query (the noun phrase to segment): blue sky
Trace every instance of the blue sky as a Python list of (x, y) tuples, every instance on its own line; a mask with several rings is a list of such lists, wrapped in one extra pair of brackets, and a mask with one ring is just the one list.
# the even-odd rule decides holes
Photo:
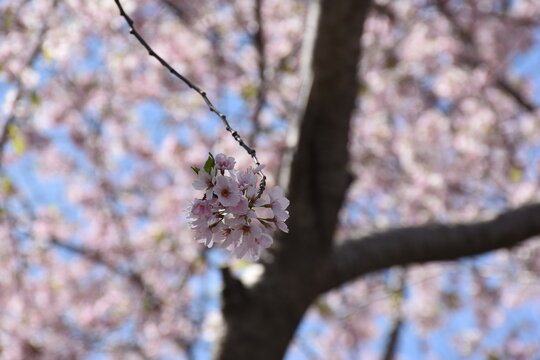
[[(31, 202), (35, 206), (56, 206), (64, 215), (77, 219), (77, 209), (70, 205), (66, 198), (64, 180), (57, 178), (44, 179), (35, 175), (35, 166), (40, 157), (36, 154), (27, 154), (18, 161), (9, 165), (5, 170), (9, 177)], [(484, 334), (484, 343), (495, 346), (519, 325), (526, 323), (530, 324), (526, 331), (519, 331), (517, 335), (529, 342), (540, 341), (536, 336), (540, 333), (540, 309), (538, 305), (529, 303), (508, 312), (505, 325)], [(449, 341), (450, 337), (476, 326), (471, 307), (466, 307), (453, 313), (448, 322), (441, 328), (425, 337), (440, 359), (460, 359), (460, 356)], [(208, 272), (192, 279), (190, 284), (200, 296), (198, 304), (203, 304), (202, 313), (219, 309), (219, 292), (221, 284), (218, 266), (226, 260), (226, 256), (221, 251), (210, 251), (208, 257), (211, 265)], [(135, 111), (139, 115), (141, 125), (149, 132), (156, 148), (162, 142), (168, 132), (165, 123), (165, 113), (160, 104), (154, 101), (144, 101), (138, 105)], [(517, 75), (533, 79), (535, 87), (535, 101), (540, 104), (540, 30), (536, 32), (537, 42), (530, 51), (516, 58), (513, 69)], [(417, 359), (422, 357), (421, 340), (423, 336), (414, 325), (407, 323), (401, 337), (399, 351), (404, 359)], [(305, 341), (315, 357), (319, 353), (316, 344), (308, 344), (313, 337), (325, 331), (324, 322), (307, 317), (298, 330), (297, 339)], [(81, 153), (70, 143), (69, 138), (63, 128), (51, 129), (48, 134), (59, 147), (73, 158), (80, 167), (89, 166)], [(80, 71), (94, 71), (100, 67), (102, 47), (99, 39), (90, 37), (88, 41), (89, 56), (80, 63)], [(244, 113), (245, 109), (243, 102), (231, 94), (223, 94), (217, 106), (233, 119)], [(200, 123), (204, 130), (211, 136), (216, 134), (222, 123), (218, 118), (211, 114)], [(34, 65), (39, 72), (43, 84), (55, 73), (41, 57)], [(197, 345), (195, 351), (198, 359), (207, 359), (211, 350), (211, 345), (202, 340)], [(465, 280), (458, 290), (464, 300), (472, 298), (470, 280), (465, 272)], [(375, 319), (377, 326), (381, 328), (381, 333), (386, 334), (391, 324), (390, 318), (379, 317)], [(0, 105), (3, 104), (7, 91), (13, 86), (0, 78)], [(189, 144), (189, 132), (180, 125), (177, 130), (177, 135), (181, 143)], [(293, 350), (287, 355), (287, 360), (307, 359), (306, 354), (299, 350)], [(386, 340), (385, 335), (369, 346), (376, 351), (382, 349)], [(134, 330), (128, 324), (117, 336), (128, 336)], [(540, 158), (540, 148), (530, 152), (527, 156), (532, 160)], [(484, 360), (486, 355), (477, 353), (468, 358), (472, 360)], [(489, 263), (489, 255), (474, 261), (479, 264)], [(102, 358), (104, 354), (96, 353), (89, 357), (94, 360)], [(391, 297), (384, 296), (376, 301), (391, 301)], [(193, 307), (194, 314), (199, 317), (201, 309)], [(540, 282), (524, 286), (540, 287)], [(128, 169), (130, 161), (128, 157), (125, 161), (125, 165)], [(239, 124), (239, 129), (246, 128), (248, 124)]]

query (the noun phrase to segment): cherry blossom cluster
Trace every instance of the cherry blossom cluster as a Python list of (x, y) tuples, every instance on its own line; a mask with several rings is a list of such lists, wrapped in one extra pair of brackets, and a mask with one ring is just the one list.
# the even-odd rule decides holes
[(193, 184), (195, 189), (205, 191), (202, 199), (195, 200), (189, 209), (190, 226), (194, 232), (196, 240), (211, 248), (215, 244), (234, 253), (239, 258), (258, 259), (263, 248), (271, 247), (273, 240), (269, 233), (278, 230), (288, 233), (288, 228), (285, 222), (289, 216), (287, 209), (289, 201), (284, 195), (280, 187), (267, 188), (261, 197), (258, 193), (258, 175), (265, 165), (261, 165), (253, 169), (249, 168), (244, 171), (233, 169), (236, 162), (234, 158), (221, 154), (214, 156), (210, 154), (202, 169), (196, 167), (192, 167), (198, 177)]

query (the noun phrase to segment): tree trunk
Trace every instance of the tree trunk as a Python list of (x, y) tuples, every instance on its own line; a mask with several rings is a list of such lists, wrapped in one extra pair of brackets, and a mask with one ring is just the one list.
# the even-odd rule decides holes
[(282, 358), (305, 311), (320, 292), (323, 285), (322, 274), (328, 273), (331, 246), (338, 215), (351, 179), (347, 171), (349, 126), (355, 106), (358, 86), (357, 67), (360, 57), (360, 40), (364, 21), (369, 9), (370, 1), (346, 0), (322, 0), (320, 4), (318, 25), (312, 59), (313, 80), (300, 125), (300, 136), (292, 166), (289, 190), (289, 197), (291, 201), (289, 224), (290, 232), (277, 240), (277, 249), (273, 255), (273, 262), (266, 264), (264, 276), (254, 288), (246, 289), (225, 270), (224, 275), (223, 310), (226, 331), (217, 355), (218, 359), (254, 359), (261, 360)]

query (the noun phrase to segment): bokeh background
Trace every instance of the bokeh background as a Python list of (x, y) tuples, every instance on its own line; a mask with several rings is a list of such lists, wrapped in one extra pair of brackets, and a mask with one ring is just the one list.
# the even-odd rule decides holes
[[(194, 177), (190, 167), (202, 164), (210, 151), (235, 156), (241, 168), (251, 165), (251, 159), (234, 141), (198, 95), (173, 77), (130, 36), (113, 0), (0, 0), (0, 356), (4, 359), (208, 359), (220, 334), (220, 266), (227, 264), (246, 283), (255, 282), (263, 267), (233, 258), (218, 249), (205, 249), (192, 239), (184, 211), (198, 194), (190, 187)], [(536, 0), (450, 1), (399, 0), (374, 2), (364, 29), (358, 105), (350, 132), (351, 170), (355, 176), (340, 216), (339, 239), (401, 225), (479, 220), (538, 198), (540, 170), (540, 5)], [(540, 357), (540, 241), (531, 241), (517, 248), (453, 263), (391, 269), (367, 276), (322, 297), (309, 310), (289, 348), (286, 359), (379, 359), (395, 320), (403, 321), (397, 353), (400, 359), (536, 359)], [(126, 0), (124, 4), (144, 38), (179, 71), (204, 89), (249, 144), (254, 144), (271, 184), (287, 185), (287, 159), (294, 147), (309, 48), (302, 44), (309, 32), (310, 1)]]

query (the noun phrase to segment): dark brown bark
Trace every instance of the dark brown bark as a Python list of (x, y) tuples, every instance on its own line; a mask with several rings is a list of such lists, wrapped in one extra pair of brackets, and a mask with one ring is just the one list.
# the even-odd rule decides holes
[(384, 360), (391, 360), (395, 359), (398, 345), (399, 337), (401, 331), (403, 327), (404, 322), (401, 316), (394, 320), (394, 321), (386, 346), (384, 354), (382, 358)]
[(328, 290), (337, 287), (364, 274), (394, 266), (399, 266), (437, 261), (449, 261), (464, 257), (477, 255), (499, 249), (506, 249), (514, 247), (524, 241), (540, 234), (540, 204), (534, 204), (508, 211), (500, 215), (493, 220), (468, 224), (457, 224), (453, 225), (431, 224), (421, 226), (400, 228), (370, 235), (361, 239), (350, 240), (335, 249), (333, 256), (332, 269), (324, 289)]
[(405, 320), (403, 314), (402, 304), (405, 292), (406, 282), (406, 274), (404, 270), (400, 277), (400, 281), (399, 288), (392, 290), (395, 292), (394, 309), (395, 313), (393, 322), (386, 344), (382, 360), (394, 360), (396, 357), (398, 349), (400, 335), (404, 326)]
[[(357, 67), (360, 57), (360, 39), (363, 25), (371, 1), (345, 0), (323, 0), (320, 4), (320, 13), (312, 63), (313, 79), (308, 101), (300, 124), (300, 138), (293, 162), (289, 191), (291, 200), (289, 226), (290, 232), (279, 239), (279, 248), (274, 255), (274, 261), (267, 265), (264, 277), (253, 289), (241, 289), (242, 297), (234, 295), (228, 285), (238, 288), (238, 284), (230, 280), (225, 282), (223, 311), (227, 330), (217, 355), (218, 359), (254, 359), (261, 360), (282, 358), (298, 324), (310, 304), (318, 294), (321, 281), (321, 267), (330, 251), (338, 214), (350, 181), (347, 171), (349, 124), (354, 110), (358, 86)], [(231, 305), (228, 299), (234, 299)]]

